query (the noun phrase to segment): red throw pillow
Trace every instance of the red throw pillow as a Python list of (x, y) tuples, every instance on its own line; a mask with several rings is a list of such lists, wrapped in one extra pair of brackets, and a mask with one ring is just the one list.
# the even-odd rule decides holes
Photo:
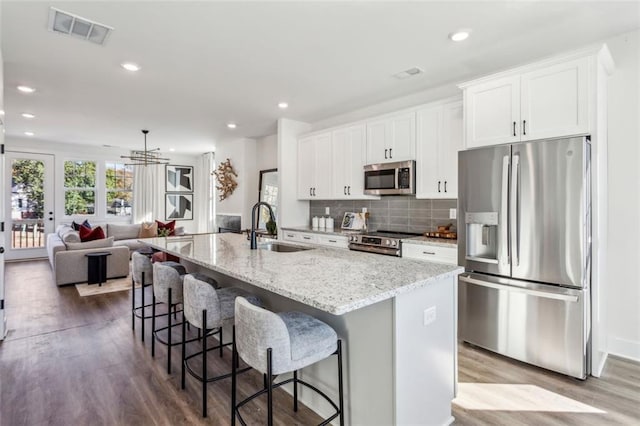
[(85, 242), (90, 241), (101, 239), (105, 239), (105, 235), (104, 232), (100, 226), (98, 226), (92, 229), (85, 226), (81, 225), (79, 231), (81, 242)]
[(165, 223), (156, 220), (156, 222), (158, 226), (158, 235), (160, 235), (160, 231), (163, 229), (167, 229), (170, 231), (169, 232), (168, 236), (172, 236), (175, 235), (175, 225), (176, 221), (175, 220)]

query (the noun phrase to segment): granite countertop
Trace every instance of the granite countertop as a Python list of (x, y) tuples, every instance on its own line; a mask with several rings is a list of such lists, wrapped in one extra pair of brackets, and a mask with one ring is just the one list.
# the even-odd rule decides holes
[(344, 230), (338, 227), (338, 228), (334, 227), (334, 228), (330, 230), (325, 228), (314, 228), (307, 226), (302, 226), (298, 227), (284, 227), (280, 229), (283, 231), (287, 231), (305, 232), (319, 234), (328, 235), (349, 236), (347, 235), (359, 234), (363, 232), (363, 230)]
[(457, 240), (440, 238), (422, 237), (416, 237), (414, 238), (402, 239), (402, 244), (416, 244), (425, 245), (446, 247), (453, 248), (457, 248)]
[[(140, 241), (152, 247), (176, 255), (196, 264), (232, 277), (269, 291), (335, 315), (341, 315), (413, 290), (438, 280), (459, 274), (464, 269), (456, 266), (353, 251), (349, 251), (311, 246), (314, 249), (290, 253), (273, 252), (261, 249), (251, 250), (244, 235), (226, 234), (203, 234), (184, 237), (152, 238)], [(305, 245), (287, 243), (285, 245)]]

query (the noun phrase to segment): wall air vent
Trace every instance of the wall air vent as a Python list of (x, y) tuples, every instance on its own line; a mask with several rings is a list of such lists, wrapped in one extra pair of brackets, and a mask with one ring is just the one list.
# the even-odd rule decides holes
[(400, 72), (396, 74), (393, 76), (399, 79), (405, 79), (425, 72), (422, 69), (417, 67), (416, 67), (414, 67)]
[(102, 45), (106, 40), (113, 28), (61, 10), (51, 7), (49, 16), (48, 29), (51, 31), (72, 36)]

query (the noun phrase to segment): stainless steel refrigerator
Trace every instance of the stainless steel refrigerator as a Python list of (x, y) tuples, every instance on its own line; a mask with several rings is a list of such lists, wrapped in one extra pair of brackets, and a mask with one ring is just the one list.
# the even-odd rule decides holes
[(465, 272), (459, 278), (459, 337), (464, 341), (522, 361), (582, 379), (590, 373), (590, 288), (591, 264), (590, 142), (587, 137), (543, 140), (469, 150), (459, 152), (459, 205), (458, 242), (459, 264), (465, 266)]

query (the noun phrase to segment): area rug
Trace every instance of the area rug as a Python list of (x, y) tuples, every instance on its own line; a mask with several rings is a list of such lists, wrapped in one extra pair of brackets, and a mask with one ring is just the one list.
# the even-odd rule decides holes
[[(90, 296), (107, 293), (130, 290), (131, 288), (131, 276), (122, 278), (110, 279), (100, 287), (98, 284), (76, 284), (75, 286), (78, 292), (81, 297)], [(140, 288), (139, 284), (136, 284), (136, 288)]]

